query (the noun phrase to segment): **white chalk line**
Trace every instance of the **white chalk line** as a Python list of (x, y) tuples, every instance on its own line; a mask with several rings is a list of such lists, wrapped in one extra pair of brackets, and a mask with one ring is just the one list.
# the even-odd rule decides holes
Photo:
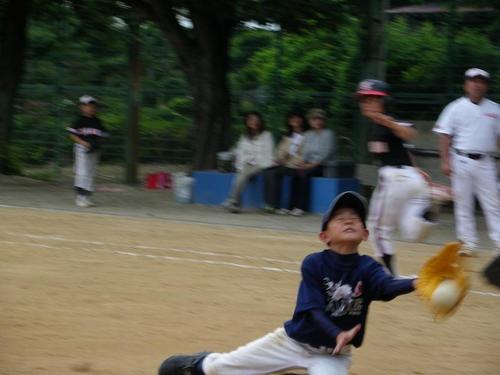
[(161, 259), (185, 262), (206, 264), (227, 266), (237, 268), (238, 268), (269, 271), (278, 272), (297, 273), (301, 273), (296, 270), (292, 270), (281, 268), (274, 267), (258, 266), (243, 264), (221, 261), (206, 260), (202, 259), (190, 258), (181, 258), (177, 257), (156, 255), (135, 253), (119, 251), (113, 251), (113, 253), (118, 254), (136, 257), (144, 257), (152, 259)]
[(131, 245), (112, 243), (107, 243), (99, 241), (93, 241), (73, 239), (68, 239), (63, 236), (45, 235), (37, 235), (22, 233), (7, 232), (6, 234), (14, 236), (46, 240), (71, 242), (76, 243), (80, 243), (92, 245), (116, 247), (137, 249), (146, 250), (153, 250), (174, 252), (217, 257), (222, 257), (238, 259), (264, 261), (278, 263), (299, 265), (301, 263), (297, 261), (292, 261), (273, 258), (241, 255), (233, 254), (219, 253), (211, 251), (202, 251), (190, 249), (183, 249), (168, 247), (160, 247), (141, 245)]
[[(184, 258), (168, 256), (138, 253), (113, 250), (110, 253), (121, 255), (136, 257), (142, 257), (152, 259), (168, 260), (173, 261), (193, 263), (205, 264), (243, 269), (268, 271), (271, 272), (279, 272), (300, 274), (300, 271), (283, 268), (263, 266), (259, 266), (220, 261), (209, 260), (193, 258)], [(53, 246), (27, 242), (5, 241), (1, 240), (0, 243), (38, 247), (49, 248), (51, 249), (80, 250), (75, 248), (64, 248)], [(498, 293), (470, 290), (469, 293), (491, 297), (500, 298), (500, 294)], [(94, 249), (83, 249), (87, 251), (98, 251)], [(31, 236), (40, 237), (45, 237), (43, 236), (29, 235)], [(81, 242), (83, 240), (74, 240), (77, 242)], [(52, 238), (59, 238), (61, 237), (56, 237), (52, 236)], [(97, 241), (88, 241), (92, 243)], [(178, 251), (182, 251), (182, 249), (177, 249)]]
[[(129, 252), (114, 250), (106, 251), (110, 253), (135, 257), (143, 257), (151, 259), (159, 259), (183, 262), (227, 266), (235, 268), (246, 269), (291, 273), (300, 273), (300, 271), (276, 267), (260, 266), (221, 261), (209, 260), (194, 258), (174, 257), (170, 256), (147, 254)], [(93, 249), (64, 247), (47, 245), (28, 242), (21, 242), (0, 240), (0, 243), (13, 245), (17, 245), (37, 247), (60, 250), (81, 250), (99, 252), (100, 250)]]
[(47, 248), (55, 248), (49, 245), (32, 243), (28, 242), (9, 241), (4, 240), (0, 240), (0, 243), (6, 244), (17, 245), (21, 245), (38, 247)]
[[(317, 233), (316, 231), (302, 230), (299, 228), (290, 229), (285, 227), (276, 227), (270, 226), (266, 227), (255, 225), (244, 224), (211, 222), (170, 217), (162, 217), (156, 216), (154, 217), (121, 213), (101, 212), (91, 212), (87, 211), (83, 212), (79, 210), (59, 208), (45, 208), (29, 206), (14, 205), (4, 204), (0, 204), (0, 208), (17, 209), (23, 209), (46, 212), (57, 213), (64, 213), (80, 215), (85, 215), (101, 217), (116, 217), (128, 220), (136, 220), (140, 219), (151, 220), (164, 220), (179, 224), (193, 224), (211, 227), (248, 229), (273, 232), (278, 232), (308, 235), (312, 235)], [(305, 238), (296, 238), (285, 236), (278, 237), (274, 235), (263, 235), (253, 234), (253, 237), (260, 238), (270, 238), (285, 240), (309, 242), (312, 240)], [(431, 246), (441, 246), (443, 243), (435, 242), (421, 242), (420, 245)], [(478, 252), (490, 253), (492, 251), (487, 248), (477, 248)], [(417, 252), (421, 251), (410, 246), (404, 250), (406, 251)], [(411, 244), (412, 242), (400, 238), (395, 241), (407, 244)], [(229, 233), (224, 236), (235, 236), (242, 237), (235, 233)]]

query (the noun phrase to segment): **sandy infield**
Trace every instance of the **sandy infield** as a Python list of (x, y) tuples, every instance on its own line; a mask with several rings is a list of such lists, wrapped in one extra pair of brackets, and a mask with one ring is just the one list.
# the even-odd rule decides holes
[[(79, 373), (128, 375), (155, 374), (162, 359), (171, 354), (204, 350), (226, 351), (259, 337), (283, 324), (292, 315), (299, 278), (299, 263), (305, 255), (323, 248), (314, 234), (180, 222), (168, 220), (0, 207), (0, 295), (2, 302), (0, 313), (0, 374), (10, 375), (75, 374)], [(364, 346), (354, 351), (351, 374), (500, 374), (500, 290), (485, 285), (477, 273), (490, 258), (483, 254), (469, 263), (474, 291), (482, 293), (470, 293), (455, 316), (442, 323), (436, 323), (414, 293), (388, 303), (376, 302), (372, 304)], [(415, 274), (420, 266), (439, 247), (397, 243), (400, 271), (405, 274)], [(367, 244), (362, 244), (362, 252), (370, 253)]]

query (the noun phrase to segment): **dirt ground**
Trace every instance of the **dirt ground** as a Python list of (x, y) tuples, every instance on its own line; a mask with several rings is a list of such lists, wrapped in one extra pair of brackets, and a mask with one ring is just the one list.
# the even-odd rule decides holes
[[(0, 207), (0, 294), (2, 305), (0, 312), (0, 375), (33, 374), (65, 374), (126, 375), (155, 374), (162, 359), (171, 354), (204, 350), (226, 351), (259, 337), (283, 324), (292, 315), (299, 278), (299, 263), (306, 254), (322, 248), (315, 234), (220, 225), (182, 222), (161, 218), (135, 217), (38, 209)], [(477, 273), (491, 256), (483, 252), (480, 257), (469, 262), (473, 289), (455, 316), (437, 324), (415, 294), (403, 296), (389, 303), (376, 302), (372, 304), (364, 346), (354, 351), (351, 374), (500, 374), (500, 291), (484, 284)], [(404, 274), (415, 274), (422, 263), (439, 248), (435, 245), (398, 243), (400, 271)], [(371, 253), (364, 243), (361, 252)]]

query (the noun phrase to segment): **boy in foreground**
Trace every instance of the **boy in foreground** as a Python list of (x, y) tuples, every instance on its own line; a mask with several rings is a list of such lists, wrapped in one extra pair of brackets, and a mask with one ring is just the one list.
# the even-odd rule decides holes
[(306, 369), (310, 375), (332, 375), (347, 374), (351, 363), (351, 348), (362, 346), (369, 304), (375, 300), (388, 301), (400, 295), (410, 293), (415, 289), (416, 279), (397, 279), (390, 275), (382, 265), (369, 256), (358, 254), (358, 245), (369, 237), (366, 227), (366, 204), (364, 198), (354, 192), (345, 192), (336, 197), (323, 217), (319, 238), (327, 246), (325, 250), (308, 255), (304, 260), (301, 267), (302, 279), (299, 287), (296, 307), (292, 318), (281, 327), (257, 340), (228, 353), (199, 353), (192, 355), (180, 355), (167, 358), (159, 368), (159, 375), (249, 375), (266, 374), (293, 368)]

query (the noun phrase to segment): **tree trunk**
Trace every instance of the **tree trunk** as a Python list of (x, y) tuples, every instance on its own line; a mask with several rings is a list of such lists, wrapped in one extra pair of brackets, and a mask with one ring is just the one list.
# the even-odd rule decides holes
[(139, 140), (140, 95), (140, 91), (142, 74), (141, 47), (138, 24), (133, 20), (128, 20), (130, 35), (128, 60), (129, 68), (129, 93), (128, 114), (127, 119), (128, 123), (125, 149), (126, 155), (125, 179), (127, 184), (136, 184), (138, 171), (137, 169), (139, 150), (138, 144)]
[(13, 107), (16, 91), (22, 75), (24, 60), (24, 53), (26, 41), (26, 27), (29, 8), (31, 0), (9, 0), (0, 11), (0, 79), (0, 173), (12, 173), (17, 172), (10, 154), (9, 153), (9, 143), (11, 130), (13, 123)]
[(227, 148), (227, 134), (230, 122), (230, 98), (227, 77), (229, 66), (229, 40), (236, 25), (236, 0), (198, 0), (185, 2), (183, 6), (189, 11), (189, 17), (193, 27), (183, 26), (179, 23), (177, 8), (172, 0), (126, 0), (129, 4), (146, 13), (155, 21), (173, 46), (179, 58), (181, 66), (187, 77), (194, 101), (193, 148), (192, 169), (213, 169), (216, 165), (216, 152)]
[(225, 40), (221, 35), (221, 38), (215, 41), (217, 48), (206, 51), (205, 58), (200, 59), (194, 70), (188, 72), (189, 78), (193, 92), (194, 104), (193, 151), (192, 167), (196, 170), (213, 169), (216, 165), (216, 153), (228, 147), (228, 132), (230, 124), (230, 95), (227, 81), (228, 61), (228, 36)]

